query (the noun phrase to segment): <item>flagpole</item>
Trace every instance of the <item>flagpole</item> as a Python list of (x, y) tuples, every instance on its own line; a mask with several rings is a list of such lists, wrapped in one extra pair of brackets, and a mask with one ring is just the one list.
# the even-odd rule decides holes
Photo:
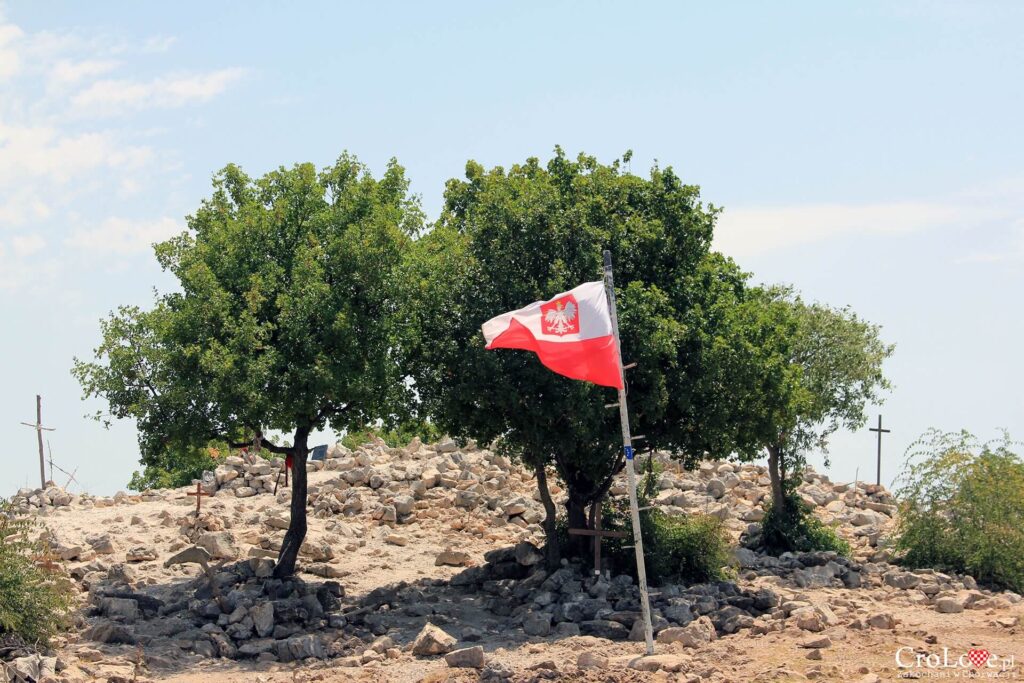
[(621, 353), (613, 279), (611, 252), (606, 249), (603, 253), (605, 287), (609, 305), (611, 322), (616, 346), (622, 388), (618, 388), (618, 400), (628, 483), (628, 489), (636, 559), (647, 655), (654, 654), (653, 632), (650, 609), (637, 495), (636, 476), (634, 466), (634, 453), (631, 440), (625, 385), (625, 379)]

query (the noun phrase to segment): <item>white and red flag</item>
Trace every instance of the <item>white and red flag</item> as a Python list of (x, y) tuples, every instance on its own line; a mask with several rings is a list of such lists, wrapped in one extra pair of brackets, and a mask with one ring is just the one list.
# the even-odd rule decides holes
[(535, 302), (521, 309), (499, 315), (483, 324), (482, 329), (488, 349), (508, 348), (532, 351), (546, 367), (561, 375), (605, 386), (623, 388), (619, 353), (616, 345), (604, 283), (598, 281), (586, 283), (546, 301)]

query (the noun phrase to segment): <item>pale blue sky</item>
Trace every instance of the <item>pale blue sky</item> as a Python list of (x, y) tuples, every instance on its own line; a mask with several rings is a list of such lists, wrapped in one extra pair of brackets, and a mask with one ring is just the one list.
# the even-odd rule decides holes
[[(1024, 5), (1015, 2), (591, 3), (291, 3), (23, 2), (0, 3), (0, 310), (5, 327), (0, 344), (0, 438), (5, 445), (0, 495), (37, 481), (35, 434), (17, 423), (34, 419), (34, 395), (41, 392), (55, 460), (96, 494), (122, 489), (137, 461), (134, 428), (122, 422), (109, 431), (81, 416), (103, 406), (84, 404), (69, 372), (72, 356), (88, 356), (98, 340), (98, 318), (121, 303), (148, 304), (153, 286), (168, 287), (147, 245), (176, 231), (208, 191), (211, 173), (231, 161), (255, 174), (300, 160), (326, 164), (347, 148), (379, 172), (392, 155), (405, 165), (430, 217), (436, 216), (445, 179), (461, 175), (466, 159), (505, 166), (531, 155), (547, 157), (555, 144), (609, 160), (633, 148), (632, 170), (643, 173), (655, 159), (702, 187), (705, 200), (725, 208), (717, 243), (760, 281), (793, 283), (810, 298), (853, 307), (899, 346), (887, 369), (896, 387), (883, 411), (893, 432), (886, 445), (886, 482), (907, 445), (930, 425), (993, 437), (1001, 426), (1024, 439), (1021, 294), (1024, 289), (1024, 40)], [(835, 438), (831, 473), (836, 479), (874, 478), (874, 435), (864, 431)]]

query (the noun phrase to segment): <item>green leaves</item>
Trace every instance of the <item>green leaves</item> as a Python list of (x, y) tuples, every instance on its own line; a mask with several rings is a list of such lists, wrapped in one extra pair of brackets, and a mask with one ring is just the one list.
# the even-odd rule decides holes
[(169, 448), (186, 452), (215, 438), (271, 429), (320, 428), (329, 423), (338, 430), (401, 414), (409, 397), (392, 357), (394, 297), (392, 275), (413, 236), (423, 228), (418, 202), (410, 196), (403, 169), (392, 160), (382, 179), (376, 181), (356, 158), (344, 153), (335, 165), (319, 172), (310, 164), (282, 167), (255, 180), (230, 164), (214, 177), (214, 192), (188, 219), (189, 231), (155, 247), (160, 265), (177, 277), (181, 290), (158, 296), (152, 311), (124, 307), (102, 323), (103, 340), (93, 362), (76, 361), (74, 371), (87, 395), (105, 398), (114, 417), (137, 419), (143, 456), (157, 465)]
[(702, 207), (697, 187), (686, 185), (669, 169), (654, 168), (646, 179), (623, 172), (617, 161), (607, 166), (584, 154), (571, 160), (559, 149), (545, 166), (533, 157), (506, 170), (467, 163), (466, 179), (448, 181), (443, 212), (433, 230), (415, 243), (402, 270), (401, 366), (413, 379), (422, 410), (452, 435), (488, 442), (500, 437), (505, 448), (530, 462), (554, 462), (573, 495), (593, 497), (622, 463), (617, 414), (602, 407), (614, 399), (614, 391), (565, 378), (548, 371), (527, 351), (485, 351), (479, 326), (491, 317), (600, 278), (602, 249), (612, 249), (619, 292), (621, 334), (626, 361), (639, 364), (628, 376), (634, 431), (648, 436), (644, 446), (667, 449), (692, 463), (710, 449), (724, 456), (736, 445), (735, 428), (729, 427), (730, 385), (716, 364), (716, 339), (729, 337), (727, 310), (742, 296), (745, 278), (732, 262), (708, 251), (715, 212)]
[(897, 494), (902, 502), (895, 546), (908, 565), (969, 573), (984, 582), (1019, 592), (1024, 591), (1024, 462), (1012, 449), (1017, 445), (1006, 435), (1000, 440), (983, 443), (967, 432), (947, 433), (932, 430), (910, 447)]

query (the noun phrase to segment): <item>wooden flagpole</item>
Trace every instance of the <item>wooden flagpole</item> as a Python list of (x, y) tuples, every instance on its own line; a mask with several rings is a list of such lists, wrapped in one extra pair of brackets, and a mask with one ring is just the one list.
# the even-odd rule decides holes
[(621, 353), (613, 279), (611, 252), (606, 249), (603, 253), (605, 287), (608, 300), (622, 386), (618, 391), (618, 399), (624, 451), (626, 459), (625, 467), (627, 472), (629, 497), (638, 577), (647, 654), (654, 654), (653, 632), (650, 609), (637, 495), (636, 476), (634, 466), (634, 453), (630, 431), (625, 385), (625, 379)]

